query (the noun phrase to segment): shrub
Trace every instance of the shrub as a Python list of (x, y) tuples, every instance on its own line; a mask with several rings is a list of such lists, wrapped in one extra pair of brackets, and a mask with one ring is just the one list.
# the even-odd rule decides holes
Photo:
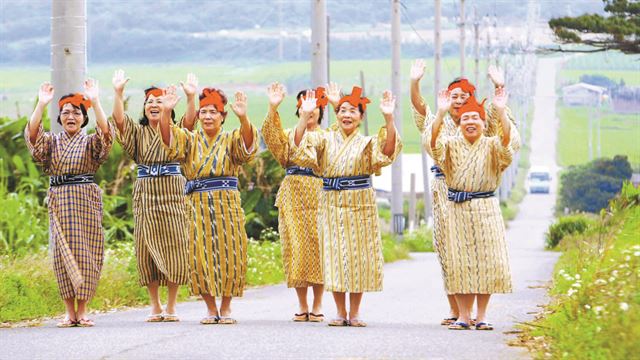
[(548, 231), (545, 235), (547, 248), (552, 249), (556, 247), (565, 236), (572, 234), (583, 234), (590, 224), (590, 220), (584, 215), (578, 214), (576, 215), (572, 215), (559, 218), (556, 222), (549, 227)]
[(432, 230), (427, 228), (426, 226), (422, 226), (415, 231), (410, 233), (408, 232), (404, 234), (402, 244), (411, 252), (434, 252), (433, 245)]

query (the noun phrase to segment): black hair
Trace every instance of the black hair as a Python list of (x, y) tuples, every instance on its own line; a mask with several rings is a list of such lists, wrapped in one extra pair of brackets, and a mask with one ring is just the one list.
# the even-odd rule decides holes
[[(140, 119), (139, 118), (139, 123), (144, 126), (145, 125), (149, 125), (149, 121), (146, 115), (145, 110), (145, 105), (148, 98), (148, 97), (145, 96), (145, 100), (143, 104), (142, 115)], [(152, 90), (157, 89), (157, 87), (153, 86), (150, 87), (144, 90), (145, 94)], [(175, 124), (175, 112), (176, 111), (172, 110), (171, 115), (172, 120)]]
[[(318, 124), (321, 124), (323, 117), (324, 112), (324, 108), (325, 107), (321, 106), (319, 108), (319, 113)], [(308, 90), (304, 89), (306, 90), (302, 90), (297, 94), (296, 99), (296, 100), (300, 100), (302, 97), (302, 96), (306, 95)], [(299, 117), (299, 108), (297, 108), (295, 113), (296, 117), (300, 118)]]
[[(84, 128), (88, 123), (89, 119), (87, 111), (82, 103), (79, 107), (72, 104), (70, 105), (72, 105), (74, 109), (80, 109), (83, 115), (83, 119), (84, 119), (83, 123), (80, 128)], [(60, 115), (62, 108), (63, 107), (60, 107), (57, 119), (57, 121), (61, 126), (62, 124), (60, 116)], [(60, 100), (62, 100), (71, 97), (75, 96), (75, 94), (68, 94), (60, 98)]]
[[(223, 105), (227, 105), (228, 101), (227, 97), (223, 90), (215, 88), (207, 88), (213, 91), (216, 91), (220, 96), (223, 103)], [(221, 125), (225, 123), (226, 117), (228, 113), (227, 111), (219, 111), (223, 118)], [(199, 96), (199, 101), (203, 100), (206, 96), (204, 93), (204, 88), (203, 90)], [(198, 118), (199, 116), (199, 110), (198, 112)]]

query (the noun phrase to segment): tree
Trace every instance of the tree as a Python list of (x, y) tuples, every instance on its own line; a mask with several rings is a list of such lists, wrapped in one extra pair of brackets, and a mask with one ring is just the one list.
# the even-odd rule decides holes
[(640, 2), (635, 0), (603, 0), (605, 6), (604, 10), (609, 14), (605, 17), (597, 14), (586, 14), (576, 17), (568, 17), (554, 18), (549, 21), (549, 25), (552, 29), (560, 42), (564, 44), (582, 44), (590, 46), (594, 49), (584, 50), (574, 49), (568, 50), (561, 47), (550, 50), (564, 52), (596, 52), (610, 50), (618, 50), (626, 54), (635, 54), (640, 53)]

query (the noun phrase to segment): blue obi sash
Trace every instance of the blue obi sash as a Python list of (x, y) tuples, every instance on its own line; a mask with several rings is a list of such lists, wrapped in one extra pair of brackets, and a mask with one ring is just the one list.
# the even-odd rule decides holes
[(50, 186), (56, 186), (78, 184), (86, 184), (95, 182), (94, 178), (94, 174), (81, 174), (77, 175), (69, 174), (62, 175), (58, 175), (50, 176), (49, 181)]
[(372, 187), (372, 182), (370, 176), (353, 176), (349, 177), (323, 178), (323, 190), (352, 190), (368, 188)]
[(474, 199), (479, 198), (487, 198), (495, 196), (495, 191), (481, 192), (469, 192), (459, 191), (451, 189), (448, 189), (448, 200), (456, 203), (460, 203)]
[(156, 177), (174, 175), (181, 175), (179, 163), (159, 163), (157, 164), (149, 164), (151, 165), (139, 164), (137, 167), (137, 177), (139, 178)]
[(445, 176), (445, 175), (442, 171), (440, 167), (436, 165), (435, 165), (430, 168), (430, 169), (432, 173), (434, 173), (436, 178), (444, 178)]
[(238, 177), (226, 177), (222, 176), (220, 177), (214, 177), (191, 180), (187, 181), (185, 188), (185, 194), (189, 194), (195, 192), (204, 192), (220, 190), (238, 190)]
[(286, 175), (301, 175), (308, 176), (317, 177), (313, 172), (311, 168), (308, 168), (296, 166), (293, 166), (286, 168)]

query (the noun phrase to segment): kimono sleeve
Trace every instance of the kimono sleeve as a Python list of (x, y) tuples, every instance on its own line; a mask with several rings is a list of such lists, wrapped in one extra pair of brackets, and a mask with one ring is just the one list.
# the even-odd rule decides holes
[(442, 167), (444, 164), (446, 156), (446, 152), (450, 141), (453, 137), (450, 135), (446, 134), (445, 128), (445, 124), (443, 123), (436, 139), (435, 146), (431, 148), (433, 123), (432, 123), (427, 126), (424, 132), (422, 138), (422, 142), (424, 147), (427, 152), (432, 158), (434, 160), (435, 164)]
[(291, 150), (290, 157), (291, 155), (290, 161), (299, 166), (316, 169), (320, 169), (321, 158), (323, 157), (326, 146), (327, 137), (332, 135), (334, 132), (323, 131), (305, 132), (299, 145), (295, 146), (295, 130), (291, 130), (289, 136), (289, 146)]
[(253, 138), (251, 149), (247, 149), (244, 142), (240, 129), (236, 129), (231, 133), (230, 153), (232, 161), (236, 164), (241, 164), (246, 163), (254, 159), (257, 153), (259, 140), (257, 128), (252, 124), (250, 124)]
[(45, 132), (41, 121), (38, 131), (35, 142), (32, 144), (30, 140), (29, 127), (28, 122), (24, 132), (25, 141), (29, 150), (36, 164), (44, 168), (48, 168), (51, 162), (52, 143), (53, 139), (53, 134), (49, 132)]
[(171, 139), (169, 147), (163, 141), (161, 142), (165, 150), (170, 161), (183, 161), (191, 151), (196, 141), (196, 137), (195, 133), (172, 124), (170, 128)]
[(370, 146), (366, 148), (371, 152), (370, 160), (371, 158), (370, 168), (372, 173), (379, 174), (382, 167), (388, 166), (394, 162), (402, 148), (402, 144), (400, 136), (396, 131), (396, 134), (394, 148), (394, 152), (389, 157), (383, 153), (383, 149), (385, 146), (387, 138), (387, 129), (383, 126), (379, 131), (377, 136), (371, 138)]
[(497, 170), (501, 173), (512, 163), (513, 159), (514, 151), (511, 143), (507, 144), (506, 146), (502, 144), (502, 136), (501, 136), (491, 138), (492, 142), (492, 148), (491, 155), (493, 159), (493, 163), (497, 168)]
[(115, 131), (115, 127), (112, 123), (107, 121), (108, 134), (103, 133), (102, 129), (98, 126), (96, 126), (94, 134), (89, 135), (89, 146), (92, 156), (95, 161), (99, 163), (103, 163), (107, 158), (112, 147), (114, 140), (116, 136)]
[(113, 124), (114, 119), (110, 119), (110, 122), (114, 125), (116, 137), (116, 139), (125, 151), (132, 159), (136, 160), (136, 152), (137, 144), (142, 125), (136, 123), (125, 113), (121, 132), (114, 122)]
[(282, 127), (281, 121), (278, 112), (274, 111), (269, 111), (263, 123), (261, 131), (262, 135), (267, 147), (281, 166), (286, 167), (289, 161), (289, 144), (288, 137)]
[[(488, 108), (487, 115), (488, 113), (487, 122), (487, 128), (485, 132), (485, 136), (501, 136), (502, 132), (502, 126), (500, 125), (500, 121), (497, 110), (491, 103)], [(517, 126), (516, 120), (510, 108), (506, 107), (505, 111), (506, 111), (507, 116), (511, 123), (511, 146), (515, 152), (519, 151), (521, 144), (520, 136), (518, 131)]]

